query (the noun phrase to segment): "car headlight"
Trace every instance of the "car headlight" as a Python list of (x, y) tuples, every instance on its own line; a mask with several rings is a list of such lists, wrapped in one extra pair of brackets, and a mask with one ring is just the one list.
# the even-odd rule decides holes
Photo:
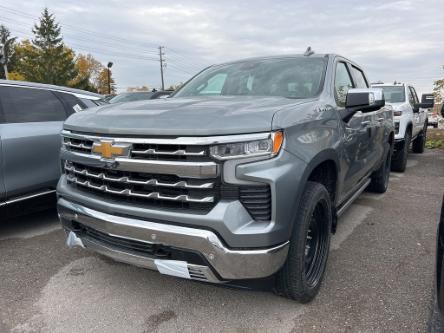
[(402, 111), (394, 111), (393, 114), (395, 116), (401, 116), (402, 115)]
[(210, 154), (213, 158), (221, 160), (236, 159), (264, 156), (266, 158), (270, 158), (276, 156), (279, 152), (282, 146), (284, 136), (282, 131), (277, 131), (269, 134), (267, 138), (258, 140), (221, 144), (215, 145), (210, 147)]

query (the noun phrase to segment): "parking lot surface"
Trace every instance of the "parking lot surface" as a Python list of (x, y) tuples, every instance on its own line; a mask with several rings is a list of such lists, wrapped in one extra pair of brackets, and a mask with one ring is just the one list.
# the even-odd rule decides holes
[(57, 222), (56, 212), (49, 211), (9, 220), (0, 224), (0, 332), (169, 332), (173, 331), (192, 332), (425, 332), (430, 317), (432, 300), (435, 250), (435, 237), (444, 185), (444, 151), (427, 151), (421, 155), (411, 154), (405, 174), (392, 173), (389, 191), (381, 196), (365, 192), (340, 220), (337, 232), (333, 237), (326, 277), (317, 299), (306, 306), (274, 295), (270, 292), (233, 289), (162, 276), (158, 273), (115, 262), (84, 250), (69, 249), (64, 245), (65, 237)]

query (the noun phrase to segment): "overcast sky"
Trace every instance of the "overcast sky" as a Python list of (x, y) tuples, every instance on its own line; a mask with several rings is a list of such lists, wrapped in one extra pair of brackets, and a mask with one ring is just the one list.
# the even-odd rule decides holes
[(63, 0), (2, 0), (0, 4), (0, 22), (9, 27), (13, 34), (22, 38), (31, 36), (31, 27), (46, 5), (61, 24), (65, 42), (78, 53), (89, 53), (105, 64), (109, 61), (114, 61), (113, 72), (119, 91), (125, 90), (128, 86), (142, 86), (159, 87), (160, 81), (158, 55), (158, 45), (165, 46), (166, 69), (165, 74), (166, 86), (183, 81), (209, 64), (253, 56), (280, 54), (302, 53), (309, 44), (318, 53), (338, 53), (359, 63), (366, 71), (371, 81), (398, 81), (414, 83), (420, 93), (432, 91), (433, 80), (444, 78), (444, 0), (352, 1), (348, 0), (324, 1), (266, 1), (258, 0), (236, 1), (158, 1), (84, 0), (71, 1)]

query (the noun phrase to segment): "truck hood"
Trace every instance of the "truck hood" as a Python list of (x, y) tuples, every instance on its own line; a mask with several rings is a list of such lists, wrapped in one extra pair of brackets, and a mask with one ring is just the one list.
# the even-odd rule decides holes
[(405, 102), (393, 103), (386, 102), (386, 105), (392, 107), (394, 111), (404, 111), (407, 107), (408, 109), (409, 104)]
[(145, 135), (200, 136), (251, 133), (271, 130), (273, 115), (281, 109), (302, 104), (310, 100), (298, 100), (279, 97), (228, 97), (178, 98), (172, 98), (105, 105), (73, 114), (64, 124), (64, 129), (76, 131), (101, 134), (128, 135)]

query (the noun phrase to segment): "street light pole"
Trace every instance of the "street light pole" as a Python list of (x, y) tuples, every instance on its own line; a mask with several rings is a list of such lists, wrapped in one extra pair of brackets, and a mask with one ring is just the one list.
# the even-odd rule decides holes
[(113, 62), (108, 62), (107, 66), (108, 82), (108, 93), (110, 96), (111, 92), (111, 79), (110, 68), (113, 66)]

